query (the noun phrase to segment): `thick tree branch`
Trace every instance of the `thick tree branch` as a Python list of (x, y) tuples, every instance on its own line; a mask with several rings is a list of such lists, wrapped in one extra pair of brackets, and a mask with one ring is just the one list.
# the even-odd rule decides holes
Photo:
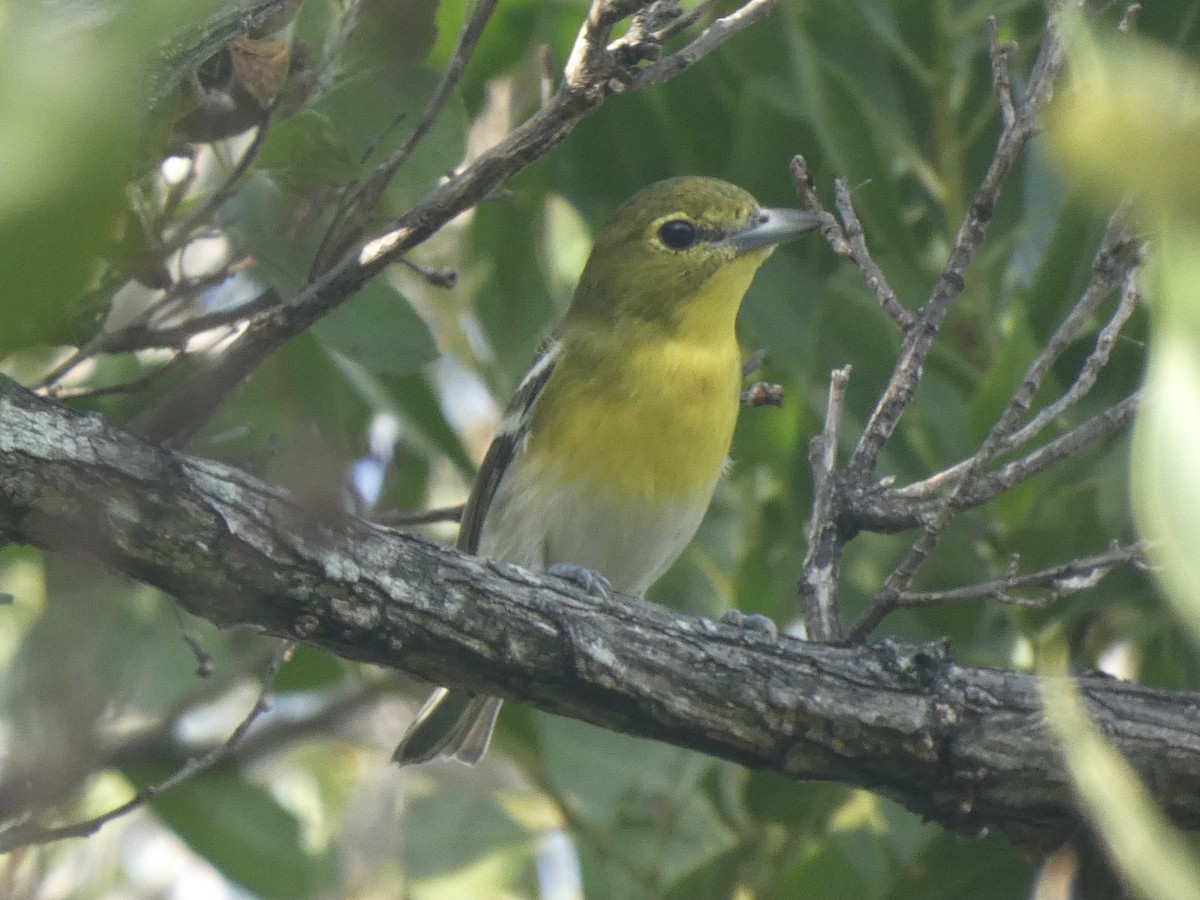
[[(1053, 740), (1044, 730), (1036, 681), (1023, 674), (958, 666), (943, 650), (886, 644), (853, 648), (815, 644), (710, 622), (620, 595), (602, 604), (553, 577), (471, 558), (421, 539), (352, 518), (319, 521), (286, 494), (233, 468), (149, 445), (91, 415), (76, 413), (0, 379), (0, 539), (97, 558), (112, 569), (164, 589), (191, 611), (219, 624), (248, 623), (279, 636), (307, 640), (345, 657), (401, 669), (440, 683), (488, 691), (615, 730), (660, 740), (793, 777), (832, 780), (880, 791), (948, 827), (968, 831), (995, 824), (1038, 842), (1061, 839), (1077, 824), (1070, 783)], [(1184, 825), (1200, 828), (1200, 698), (1091, 676), (1076, 679), (1098, 724), (1150, 784), (1165, 809)]]

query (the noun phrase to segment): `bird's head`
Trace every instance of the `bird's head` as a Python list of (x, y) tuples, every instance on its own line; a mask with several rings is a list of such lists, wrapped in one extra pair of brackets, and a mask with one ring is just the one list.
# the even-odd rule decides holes
[(795, 209), (764, 209), (749, 192), (727, 182), (705, 177), (683, 177), (661, 181), (646, 187), (621, 206), (598, 236), (579, 282), (569, 316), (608, 319), (631, 316), (645, 322), (675, 323), (697, 304), (731, 306), (730, 323), (754, 274), (776, 245), (816, 227), (820, 222), (814, 214)]

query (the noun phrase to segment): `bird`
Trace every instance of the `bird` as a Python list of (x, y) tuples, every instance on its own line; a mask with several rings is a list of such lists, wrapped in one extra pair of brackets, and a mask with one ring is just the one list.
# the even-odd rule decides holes
[[(565, 315), (516, 390), (483, 461), (461, 519), (457, 547), (465, 552), (566, 577), (602, 598), (611, 590), (640, 597), (674, 563), (695, 535), (726, 466), (739, 407), (743, 374), (734, 321), (755, 273), (778, 245), (820, 225), (815, 212), (762, 207), (749, 192), (725, 181), (706, 177), (677, 177), (648, 185), (622, 204), (598, 235)], [(403, 765), (449, 757), (473, 766), (487, 751), (501, 701), (497, 698), (439, 686), (419, 711), (392, 758)]]

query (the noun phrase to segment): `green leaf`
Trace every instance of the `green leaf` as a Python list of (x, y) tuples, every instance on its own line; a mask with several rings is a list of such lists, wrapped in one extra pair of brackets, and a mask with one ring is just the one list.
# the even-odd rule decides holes
[(315, 854), (306, 849), (300, 822), (274, 799), (269, 792), (232, 773), (206, 772), (155, 798), (151, 807), (185, 842), (229, 878), (264, 898), (301, 898), (311, 896), (333, 884), (337, 871), (336, 858), (330, 852)]
[[(425, 896), (437, 896), (436, 886), (453, 884), (456, 876), (471, 880), (473, 867), (498, 848), (517, 848), (524, 864), (528, 866), (532, 836), (511, 818), (485, 785), (468, 780), (445, 779), (424, 787), (437, 789), (415, 792), (406, 811), (409, 822), (415, 825), (406, 831), (403, 853), (407, 873), (416, 882), (421, 882)], [(518, 874), (510, 868), (506, 877), (510, 882)], [(473, 891), (459, 896), (477, 896)], [(447, 840), (447, 835), (456, 835), (455, 840)]]
[(958, 900), (968, 897), (972, 900), (1010, 900), (1026, 897), (1033, 875), (1027, 856), (1016, 849), (1001, 833), (994, 831), (981, 838), (968, 840), (941, 831), (895, 875), (892, 889), (885, 894), (886, 900)]
[(378, 276), (370, 281), (356, 296), (314, 325), (313, 332), (324, 347), (353, 359), (369, 371), (377, 374), (406, 375), (415, 372), (438, 356), (437, 347), (428, 328), (409, 303), (389, 282), (385, 276)]
[(295, 116), (272, 125), (256, 160), (259, 167), (272, 171), (275, 178), (291, 186), (305, 187), (317, 184), (340, 185), (348, 183), (360, 174), (361, 168), (344, 143), (327, 116), (313, 110), (304, 110)]
[(142, 98), (135, 67), (147, 52), (136, 43), (150, 37), (134, 31), (122, 16), (103, 28), (71, 28), (38, 8), (19, 5), (5, 7), (0, 17), (0, 119), (4, 136), (0, 147), (0, 358), (17, 347), (38, 343), (63, 344), (74, 342), (70, 307), (86, 286), (102, 248), (115, 237), (123, 205), (122, 184), (133, 175)]
[[(440, 78), (432, 72), (417, 69), (397, 70), (380, 68), (355, 71), (342, 79), (317, 105), (316, 109), (326, 116), (353, 159), (372, 169), (401, 146), (411, 134)], [(461, 162), (465, 147), (467, 120), (461, 101), (453, 96), (443, 108), (429, 132), (392, 180), (385, 195), (388, 202), (387, 211), (397, 211), (425, 197), (441, 177)]]
[(282, 189), (280, 184), (264, 172), (256, 172), (247, 179), (236, 194), (223, 205), (217, 218), (231, 240), (235, 254), (251, 257), (254, 261), (250, 273), (264, 283), (271, 286), (285, 299), (294, 296), (306, 282), (319, 239), (320, 225), (314, 222), (298, 233), (295, 227), (299, 199)]
[[(591, 860), (592, 864), (653, 873), (656, 882), (668, 884), (709, 863), (731, 848), (736, 839), (703, 790), (703, 780), (715, 762), (701, 755), (604, 731), (572, 720), (538, 714), (536, 718), (538, 733), (538, 759), (544, 776), (558, 797), (565, 797), (590, 830), (602, 835), (608, 851)], [(596, 851), (590, 842), (579, 847), (586, 858)]]
[(823, 900), (863, 900), (876, 896), (867, 880), (862, 877), (842, 850), (831, 844), (818, 844), (813, 846), (812, 852), (795, 865), (777, 885), (775, 896), (786, 897), (819, 897)]
[[(335, 496), (341, 491), (342, 471), (361, 453), (367, 426), (372, 412), (344, 382), (325, 349), (310, 332), (297, 336), (258, 367), (241, 389), (223, 404), (203, 431), (218, 443), (201, 443), (207, 454), (239, 459), (267, 478), (283, 479), (293, 486)], [(313, 456), (314, 444), (321, 444), (319, 457)], [(315, 478), (328, 481), (323, 487), (313, 482)]]
[(429, 451), (435, 449), (446, 456), (468, 480), (473, 480), (477, 468), (465, 449), (459, 435), (446, 419), (440, 401), (426, 377), (415, 373), (407, 376), (383, 378), (383, 383), (389, 397), (405, 418), (423, 437), (426, 443), (422, 449)]
[(346, 662), (328, 652), (307, 644), (299, 644), (293, 651), (291, 657), (280, 670), (273, 684), (274, 691), (281, 694), (289, 692), (318, 690), (339, 683), (347, 674), (349, 667)]
[(343, 64), (352, 70), (358, 71), (368, 68), (384, 67), (395, 70), (403, 70), (420, 64), (428, 54), (437, 37), (436, 16), (439, 3), (435, 0), (406, 0), (400, 3), (393, 0), (365, 0), (358, 11), (359, 21), (343, 54)]

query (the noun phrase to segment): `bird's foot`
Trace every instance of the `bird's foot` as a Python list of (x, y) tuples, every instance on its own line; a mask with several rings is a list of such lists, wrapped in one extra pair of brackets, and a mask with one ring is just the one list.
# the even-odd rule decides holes
[(611, 592), (611, 586), (608, 580), (602, 575), (594, 570), (576, 564), (559, 562), (551, 565), (546, 570), (551, 574), (569, 581), (591, 594), (607, 600)]
[(723, 624), (727, 624), (737, 627), (769, 634), (774, 636), (778, 633), (776, 624), (767, 616), (756, 613), (747, 614), (735, 608), (731, 608), (722, 615), (720, 620)]

